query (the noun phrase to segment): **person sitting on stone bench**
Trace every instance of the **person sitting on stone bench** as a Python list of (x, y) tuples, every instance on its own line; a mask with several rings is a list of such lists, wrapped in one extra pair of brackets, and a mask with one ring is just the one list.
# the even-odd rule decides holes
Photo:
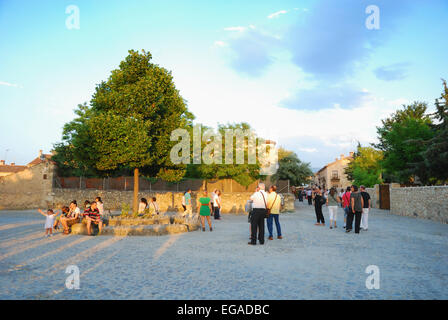
[(99, 230), (99, 234), (101, 231), (103, 223), (97, 207), (97, 203), (96, 202), (92, 202), (89, 208), (85, 210), (84, 215), (85, 216), (88, 235), (90, 236), (92, 232), (92, 224), (94, 224), (98, 225)]
[(75, 224), (79, 222), (80, 218), (80, 210), (77, 206), (77, 204), (76, 200), (74, 200), (70, 203), (69, 208), (69, 213), (65, 216), (60, 217), (60, 222), (64, 229), (63, 233), (67, 235), (70, 231), (70, 227)]

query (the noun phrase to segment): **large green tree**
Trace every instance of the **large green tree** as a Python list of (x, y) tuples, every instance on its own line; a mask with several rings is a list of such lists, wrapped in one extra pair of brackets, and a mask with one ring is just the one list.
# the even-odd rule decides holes
[(419, 146), (422, 150), (422, 161), (416, 163), (414, 167), (420, 172), (425, 172), (425, 175), (431, 183), (445, 183), (448, 179), (448, 97), (448, 87), (446, 81), (442, 79), (443, 83), (443, 92), (440, 98), (435, 101), (436, 112), (430, 116), (435, 120), (431, 125), (432, 137), (429, 139), (415, 139), (409, 142)]
[(403, 106), (403, 109), (397, 111), (390, 117), (382, 121), (382, 126), (377, 128), (378, 137), (379, 143), (373, 145), (383, 152), (383, 158), (380, 163), (384, 171), (384, 178), (390, 181), (394, 181), (402, 183), (408, 183), (413, 182), (414, 177), (417, 176), (424, 181), (428, 179), (426, 171), (417, 169), (414, 164), (423, 161), (422, 151), (426, 148), (420, 144), (412, 143), (412, 140), (419, 140), (426, 141), (432, 138), (434, 135), (431, 129), (431, 118), (426, 114), (427, 104), (416, 102), (407, 106)]
[(71, 160), (82, 164), (82, 167), (92, 167), (104, 172), (108, 172), (125, 167), (134, 170), (134, 211), (137, 210), (138, 180), (139, 170), (148, 175), (161, 177), (169, 181), (179, 181), (185, 173), (185, 165), (174, 165), (170, 159), (170, 150), (174, 143), (170, 141), (171, 132), (176, 129), (191, 126), (193, 115), (188, 111), (185, 101), (180, 95), (174, 84), (171, 72), (151, 62), (152, 57), (150, 53), (143, 50), (139, 52), (130, 50), (128, 56), (120, 64), (118, 69), (112, 71), (110, 77), (98, 85), (88, 107), (84, 105), (78, 107), (76, 119), (65, 125), (63, 135), (63, 143), (56, 145), (56, 151), (66, 151), (62, 154), (74, 156)]

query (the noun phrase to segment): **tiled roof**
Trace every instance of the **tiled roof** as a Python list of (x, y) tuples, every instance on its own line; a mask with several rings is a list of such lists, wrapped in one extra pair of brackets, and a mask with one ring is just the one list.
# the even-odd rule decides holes
[(0, 173), (16, 173), (24, 170), (27, 168), (26, 166), (14, 165), (15, 166), (7, 165), (0, 165)]
[[(29, 166), (33, 166), (41, 163), (44, 162), (44, 161), (39, 158), (41, 157), (38, 157), (36, 158), (27, 164), (28, 168)], [(51, 160), (52, 155), (50, 154), (44, 154), (44, 155), (47, 160)]]

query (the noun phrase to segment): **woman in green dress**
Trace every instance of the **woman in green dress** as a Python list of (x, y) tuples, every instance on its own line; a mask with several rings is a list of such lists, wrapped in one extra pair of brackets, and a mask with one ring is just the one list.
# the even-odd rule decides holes
[(211, 208), (211, 201), (210, 197), (208, 197), (207, 191), (203, 191), (203, 195), (199, 200), (199, 209), (200, 207), (199, 213), (201, 220), (202, 230), (205, 231), (205, 218), (207, 218), (207, 220), (209, 227), (210, 231), (212, 231), (211, 218), (210, 220)]

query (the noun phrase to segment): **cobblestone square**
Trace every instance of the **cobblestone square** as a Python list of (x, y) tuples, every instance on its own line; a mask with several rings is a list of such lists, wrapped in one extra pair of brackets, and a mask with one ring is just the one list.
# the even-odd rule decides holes
[[(346, 234), (342, 228), (343, 211), (339, 208), (337, 229), (315, 226), (314, 207), (297, 202), (295, 212), (282, 214), (280, 218), (284, 240), (278, 240), (274, 231), (274, 239), (263, 246), (248, 246), (249, 225), (245, 215), (224, 215), (222, 221), (214, 221), (213, 232), (199, 231), (169, 236), (147, 237), (78, 236), (57, 234), (49, 238), (44, 238), (44, 219), (35, 211), (0, 211), (0, 299), (294, 299), (448, 299), (448, 225), (426, 220), (392, 215), (385, 211), (372, 209), (369, 218), (369, 230), (358, 235), (353, 233)], [(76, 265), (80, 272), (80, 289), (68, 290), (64, 284), (68, 276), (65, 272), (68, 265)], [(369, 275), (365, 272), (368, 265), (377, 265), (380, 271), (380, 289), (366, 289), (366, 280)], [(328, 219), (328, 211), (324, 206), (324, 216)]]

